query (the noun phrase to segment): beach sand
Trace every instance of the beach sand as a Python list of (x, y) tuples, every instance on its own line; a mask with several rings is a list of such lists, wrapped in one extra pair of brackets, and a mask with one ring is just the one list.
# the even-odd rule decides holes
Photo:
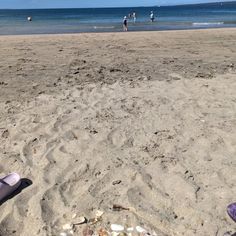
[[(0, 36), (0, 116), (0, 171), (1, 175), (16, 171), (24, 178), (31, 180), (32, 184), (0, 206), (0, 236), (60, 235), (63, 231), (62, 226), (68, 223), (76, 223), (75, 214), (91, 219), (97, 210), (103, 211), (102, 221), (88, 227), (96, 230), (101, 227), (109, 229), (111, 223), (125, 224), (125, 216), (129, 225), (142, 227), (161, 236), (166, 235), (174, 236), (185, 235), (220, 236), (228, 231), (232, 234), (236, 232), (236, 224), (227, 216), (226, 209), (227, 205), (236, 200), (236, 47), (236, 29), (211, 29), (213, 30), (87, 34), (65, 35)], [(131, 211), (112, 211), (113, 204), (120, 204), (125, 207), (130, 207)], [(74, 235), (81, 235), (86, 225), (76, 225)]]

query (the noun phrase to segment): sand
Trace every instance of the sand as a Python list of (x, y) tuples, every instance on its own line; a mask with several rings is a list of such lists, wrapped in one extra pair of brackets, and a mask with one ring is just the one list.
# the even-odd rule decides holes
[[(25, 185), (21, 192), (0, 205), (0, 236), (60, 235), (64, 224), (77, 222), (74, 214), (91, 219), (97, 210), (103, 211), (102, 221), (88, 227), (95, 231), (101, 227), (109, 229), (111, 223), (126, 224), (134, 226), (139, 225), (161, 236), (167, 235), (174, 236), (185, 235), (220, 236), (227, 232), (233, 235), (236, 231), (236, 224), (227, 216), (226, 208), (229, 203), (236, 201), (236, 60), (236, 29), (216, 29), (210, 30), (158, 32), (116, 33), (64, 35), (6, 36), (0, 37), (0, 116), (0, 171), (1, 175), (16, 171), (24, 178), (32, 181), (32, 185)], [(114, 203), (133, 209), (132, 210), (115, 212), (111, 209)], [(81, 235), (86, 225), (77, 225), (73, 235)]]

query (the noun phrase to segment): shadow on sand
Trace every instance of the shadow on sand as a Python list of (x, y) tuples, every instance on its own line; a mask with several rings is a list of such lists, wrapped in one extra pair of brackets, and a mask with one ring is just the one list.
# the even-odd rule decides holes
[(23, 190), (31, 185), (32, 185), (33, 182), (30, 180), (26, 178), (22, 178), (21, 181), (21, 183), (19, 187), (11, 194), (7, 197), (0, 201), (0, 206), (10, 199), (14, 197), (23, 191)]

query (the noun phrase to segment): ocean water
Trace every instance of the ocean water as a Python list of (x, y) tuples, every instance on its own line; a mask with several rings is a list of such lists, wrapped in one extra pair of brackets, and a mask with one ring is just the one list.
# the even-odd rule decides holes
[[(59, 33), (99, 32), (117, 32), (122, 31), (122, 25), (123, 17), (128, 15), (129, 13), (136, 12), (137, 18), (135, 24), (132, 18), (128, 20), (129, 31), (162, 30), (196, 29), (201, 28), (211, 28), (232, 27), (236, 27), (236, 0), (235, 2), (208, 4), (188, 5), (164, 7), (146, 7), (124, 8), (103, 8), (81, 9), (43, 9), (21, 10), (0, 10), (0, 35), (23, 34), (36, 34)], [(149, 17), (151, 11), (153, 11), (156, 17), (155, 22), (151, 23)], [(26, 20), (28, 16), (32, 16), (32, 21), (30, 22)]]

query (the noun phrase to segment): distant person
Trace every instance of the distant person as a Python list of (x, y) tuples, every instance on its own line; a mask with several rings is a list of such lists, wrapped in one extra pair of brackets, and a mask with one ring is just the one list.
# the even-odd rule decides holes
[(32, 17), (30, 16), (28, 17), (27, 18), (28, 21), (32, 21)]
[(123, 20), (123, 29), (125, 32), (128, 31), (128, 21), (126, 15)]
[(154, 22), (155, 18), (153, 11), (151, 11), (150, 17), (150, 21), (153, 22)]
[(136, 12), (133, 12), (132, 17), (133, 15), (133, 22), (136, 23)]

